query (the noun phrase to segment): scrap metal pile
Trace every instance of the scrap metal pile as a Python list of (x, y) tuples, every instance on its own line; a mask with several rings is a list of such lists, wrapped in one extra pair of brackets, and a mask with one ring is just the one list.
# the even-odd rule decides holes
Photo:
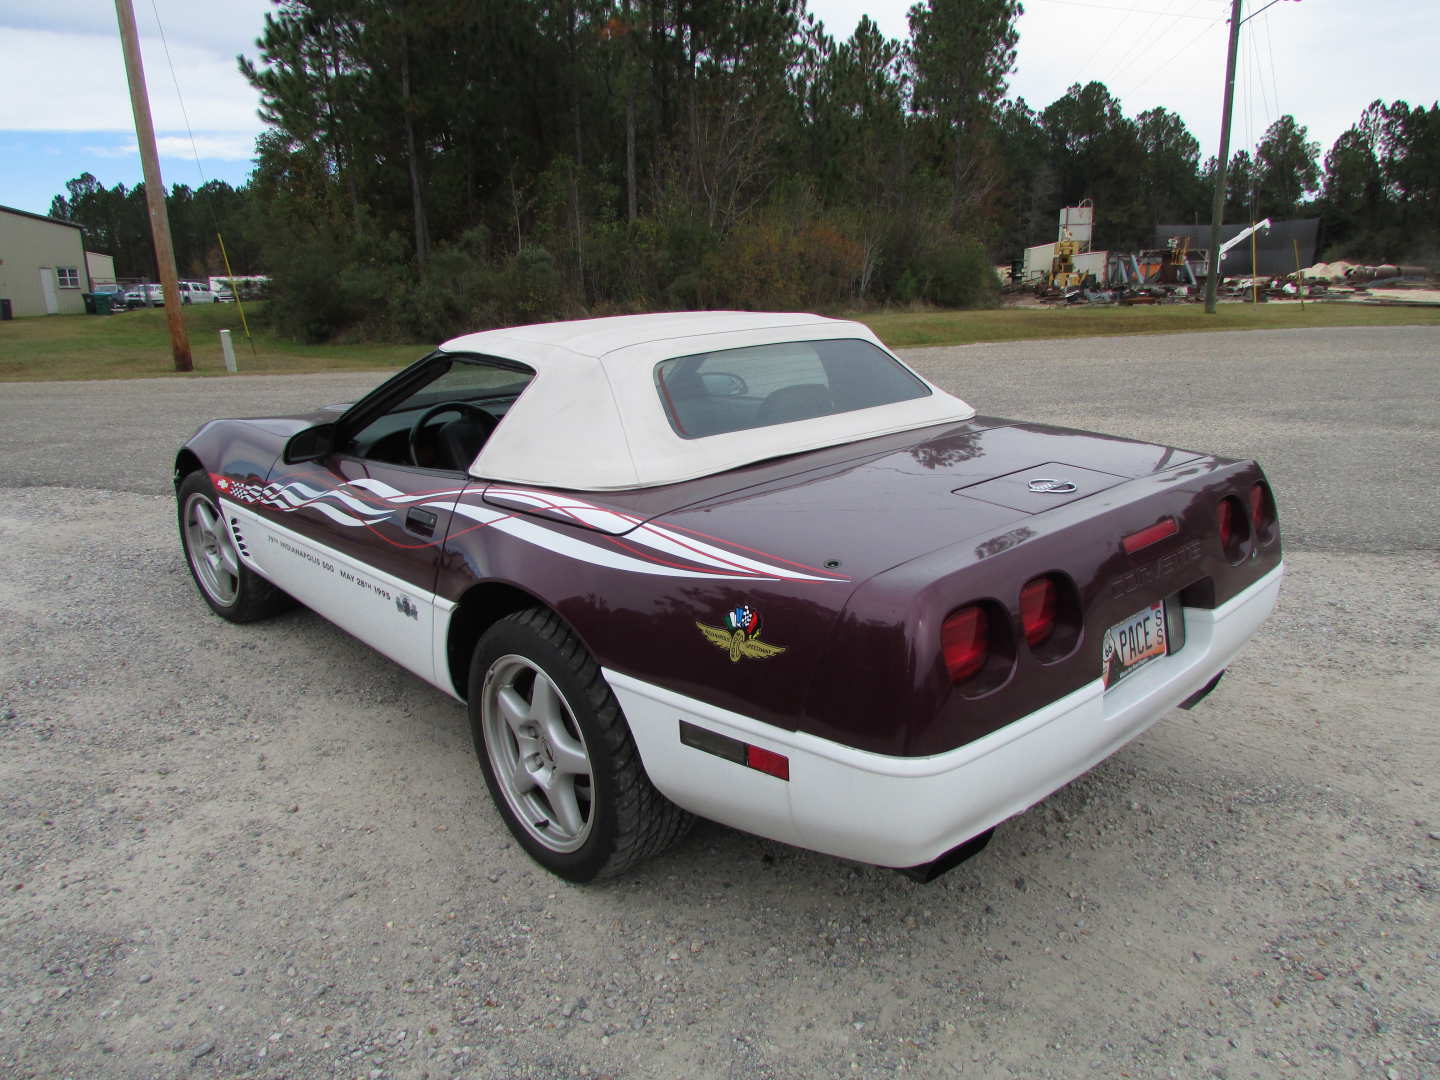
[[(1167, 246), (1128, 252), (1091, 250), (1094, 208), (1088, 202), (1062, 209), (1057, 242), (1029, 247), (1001, 276), (1006, 293), (1029, 293), (1045, 305), (1129, 305), (1198, 302), (1202, 299), (1210, 251), (1192, 247), (1189, 235), (1158, 236)], [(1440, 283), (1426, 266), (1387, 264), (1367, 266), (1347, 262), (1319, 263), (1287, 273), (1227, 274), (1227, 254), (1233, 266), (1248, 249), (1248, 263), (1256, 264), (1255, 246), (1262, 235), (1279, 236), (1283, 244), (1290, 230), (1310, 226), (1310, 253), (1314, 248), (1314, 221), (1272, 223), (1269, 219), (1230, 230), (1233, 235), (1220, 246), (1221, 276), (1216, 295), (1227, 301), (1254, 302), (1318, 299), (1375, 303), (1440, 305)], [(1298, 267), (1302, 245), (1296, 242), (1294, 266)], [(1278, 270), (1271, 257), (1270, 270)], [(1257, 260), (1263, 269), (1267, 258)]]
[(1360, 265), (1342, 261), (1318, 263), (1301, 271), (1300, 276), (1309, 289), (1320, 289), (1327, 299), (1358, 301), (1375, 304), (1420, 304), (1440, 307), (1440, 284), (1435, 273), (1425, 266), (1396, 264)]

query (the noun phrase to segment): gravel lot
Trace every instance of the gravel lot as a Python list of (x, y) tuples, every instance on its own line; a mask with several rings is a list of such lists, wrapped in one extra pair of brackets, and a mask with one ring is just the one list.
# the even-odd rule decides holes
[(697, 1078), (955, 1076), (1440, 1077), (1440, 816), (1435, 807), (1440, 687), (1440, 329), (1397, 328), (1172, 336), (913, 350), (910, 360), (986, 412), (1072, 424), (1262, 460), (1277, 488), (1290, 568), (1280, 610), (1201, 708), (1173, 714), (1108, 762), (1000, 829), (985, 853), (929, 886), (702, 823), (678, 849), (614, 883), (577, 889), (533, 869), (489, 806), (460, 707), (303, 610), (255, 627), (234, 627), (209, 615), (179, 557), (167, 471), (176, 445), (204, 418), (283, 411), (354, 396), (377, 381), (370, 375), (5, 385), (0, 394), (0, 1028), (0, 1075), (19, 1077)]

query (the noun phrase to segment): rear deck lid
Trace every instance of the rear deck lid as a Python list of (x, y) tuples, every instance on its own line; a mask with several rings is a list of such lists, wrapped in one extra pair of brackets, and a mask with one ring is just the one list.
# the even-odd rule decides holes
[(567, 492), (493, 483), (484, 498), (493, 507), (623, 537), (641, 526), (672, 528), (705, 543), (718, 541), (854, 580), (973, 537), (978, 558), (1022, 540), (1031, 517), (1104, 491), (1134, 477), (1149, 475), (1195, 460), (1199, 455), (1156, 445), (1055, 428), (978, 417), (972, 421), (881, 438), (767, 462), (679, 484), (630, 492)]

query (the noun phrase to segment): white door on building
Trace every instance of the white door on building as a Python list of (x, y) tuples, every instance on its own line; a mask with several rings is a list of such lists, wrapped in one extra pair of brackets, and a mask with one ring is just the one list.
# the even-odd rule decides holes
[(41, 287), (47, 314), (59, 314), (59, 306), (56, 279), (53, 268), (43, 267), (39, 270)]

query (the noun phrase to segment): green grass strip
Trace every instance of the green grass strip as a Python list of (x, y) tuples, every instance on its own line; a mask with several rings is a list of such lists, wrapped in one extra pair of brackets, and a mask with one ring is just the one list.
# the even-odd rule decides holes
[[(1121, 307), (1012, 307), (973, 311), (880, 312), (848, 316), (868, 324), (886, 343), (899, 348), (1095, 336), (1351, 326), (1440, 325), (1440, 309), (1341, 303), (1282, 303), (1252, 304), (1226, 303), (1211, 317), (1197, 304)], [(0, 323), (0, 381), (37, 381), (155, 377), (175, 374), (163, 310), (144, 309), (110, 316), (54, 316), (26, 318)], [(300, 345), (260, 332), (252, 345), (244, 338), (236, 306), (216, 304), (184, 308), (197, 377), (225, 374), (217, 331), (231, 329), (240, 373), (296, 373), (398, 368), (418, 358), (435, 343)]]

